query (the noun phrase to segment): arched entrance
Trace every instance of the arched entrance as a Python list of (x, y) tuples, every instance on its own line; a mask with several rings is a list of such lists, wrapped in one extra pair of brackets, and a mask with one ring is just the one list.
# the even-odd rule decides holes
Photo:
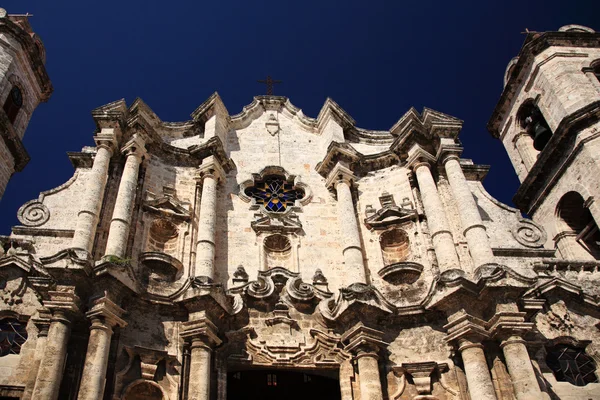
[(280, 370), (270, 369), (263, 369), (259, 370), (247, 370), (228, 373), (227, 399), (262, 400), (315, 400), (320, 399), (341, 400), (339, 381), (337, 377), (337, 370), (315, 371)]

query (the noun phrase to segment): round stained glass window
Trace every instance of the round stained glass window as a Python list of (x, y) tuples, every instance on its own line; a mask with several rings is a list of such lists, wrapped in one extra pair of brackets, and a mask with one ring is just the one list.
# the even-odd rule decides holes
[(266, 211), (275, 212), (285, 212), (290, 207), (294, 205), (295, 201), (303, 198), (304, 192), (300, 189), (296, 188), (293, 184), (289, 183), (280, 177), (268, 177), (263, 181), (256, 182), (255, 186), (246, 189), (245, 194), (255, 199), (257, 204), (264, 206)]

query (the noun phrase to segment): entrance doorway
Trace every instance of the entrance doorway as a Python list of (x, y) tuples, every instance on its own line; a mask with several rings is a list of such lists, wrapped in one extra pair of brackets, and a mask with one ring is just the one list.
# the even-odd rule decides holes
[(311, 371), (305, 372), (278, 370), (246, 370), (237, 372), (232, 372), (228, 374), (227, 398), (231, 400), (308, 400), (326, 399), (331, 400), (341, 400), (339, 381), (333, 376), (337, 376), (337, 371), (331, 370), (331, 374), (326, 371), (321, 372)]

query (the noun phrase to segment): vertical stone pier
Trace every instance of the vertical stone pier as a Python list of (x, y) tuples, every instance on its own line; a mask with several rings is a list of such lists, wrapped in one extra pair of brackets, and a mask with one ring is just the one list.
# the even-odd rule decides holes
[(77, 216), (77, 223), (71, 247), (85, 250), (90, 254), (92, 250), (98, 221), (108, 177), (108, 172), (110, 161), (116, 146), (116, 139), (110, 128), (110, 133), (100, 133), (94, 138), (97, 145), (97, 150), (90, 173), (88, 174), (82, 207)]
[(367, 327), (363, 323), (358, 323), (342, 336), (341, 340), (345, 345), (345, 350), (354, 355), (358, 366), (360, 394), (361, 400), (383, 400), (383, 395), (378, 361), (380, 349), (388, 345), (382, 341), (383, 332)]
[(50, 300), (44, 302), (44, 306), (49, 309), (52, 313), (44, 354), (41, 360), (33, 392), (32, 398), (38, 400), (57, 400), (62, 379), (65, 365), (67, 349), (67, 345), (70, 337), (72, 320), (79, 314), (80, 306), (79, 298), (75, 294), (73, 287), (65, 287), (59, 286), (57, 291), (49, 291)]
[(123, 147), (122, 151), (127, 157), (120, 183), (111, 222), (110, 227), (105, 254), (108, 256), (124, 257), (125, 255), (134, 202), (136, 193), (139, 170), (142, 160), (145, 155), (144, 141), (137, 134)]
[(486, 230), (480, 215), (478, 208), (459, 162), (459, 158), (456, 152), (448, 152), (443, 155), (443, 162), (451, 189), (457, 204), (460, 208), (460, 218), (463, 230), (463, 234), (466, 238), (475, 267), (475, 272), (489, 264), (493, 264), (494, 258)]
[(345, 267), (342, 281), (344, 287), (356, 282), (367, 283), (362, 247), (360, 238), (360, 234), (351, 191), (352, 183), (356, 179), (351, 170), (339, 163), (338, 163), (330, 173), (326, 183), (327, 187), (335, 190), (337, 197), (338, 220), (343, 248), (342, 250), (343, 254)]
[(35, 351), (35, 355), (33, 363), (30, 367), (24, 391), (21, 400), (31, 400), (40, 364), (44, 354), (51, 321), (51, 314), (42, 309), (38, 310), (38, 311), (39, 317), (33, 319), (33, 323), (37, 326), (38, 332)]
[(201, 316), (192, 320), (182, 323), (182, 330), (180, 334), (182, 338), (191, 344), (191, 351), (189, 371), (189, 375), (187, 378), (188, 386), (187, 399), (192, 400), (210, 400), (211, 374), (211, 362), (213, 354), (213, 348), (222, 342), (218, 335), (218, 329), (206, 316), (204, 312), (200, 312)]
[(202, 192), (200, 202), (200, 213), (198, 223), (198, 232), (196, 244), (196, 255), (194, 276), (208, 282), (212, 282), (214, 275), (215, 243), (217, 202), (217, 186), (219, 181), (225, 178), (225, 173), (220, 164), (213, 155), (205, 158), (199, 168), (197, 178), (198, 184), (202, 186)]
[(106, 380), (106, 374), (113, 328), (118, 325), (122, 327), (126, 326), (126, 322), (120, 318), (125, 312), (107, 297), (104, 297), (95, 301), (93, 305), (86, 315), (91, 321), (90, 332), (85, 362), (78, 394), (78, 400), (93, 400), (103, 398)]
[(440, 271), (443, 277), (445, 273), (451, 273), (451, 271), (462, 273), (452, 234), (446, 216), (445, 210), (441, 201), (435, 182), (431, 173), (429, 160), (423, 157), (416, 156), (409, 164), (415, 173), (421, 194), (421, 198), (425, 213)]
[(471, 399), (486, 400), (496, 400), (496, 395), (486, 358), (482, 341), (489, 338), (489, 334), (486, 329), (486, 322), (467, 313), (462, 310), (448, 316), (449, 323), (443, 327), (449, 332), (446, 340), (456, 346), (462, 358), (469, 392)]

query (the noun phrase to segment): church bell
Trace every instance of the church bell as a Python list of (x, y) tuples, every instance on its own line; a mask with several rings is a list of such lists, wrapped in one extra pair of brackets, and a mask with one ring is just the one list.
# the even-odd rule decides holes
[(538, 121), (534, 123), (533, 132), (534, 148), (539, 151), (543, 150), (551, 138), (552, 134), (549, 128), (541, 121)]

